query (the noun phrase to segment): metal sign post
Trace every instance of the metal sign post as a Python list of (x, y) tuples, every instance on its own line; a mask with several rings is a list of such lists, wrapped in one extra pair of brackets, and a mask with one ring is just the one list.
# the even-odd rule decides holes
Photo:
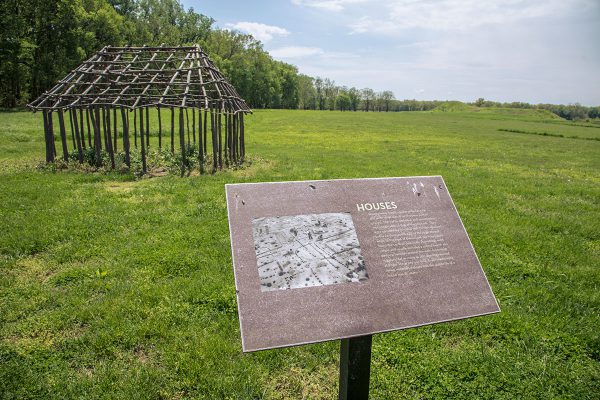
[(342, 339), (340, 349), (340, 367), (339, 390), (339, 400), (367, 400), (369, 396), (370, 367), (371, 359), (372, 335), (367, 335), (348, 339)]

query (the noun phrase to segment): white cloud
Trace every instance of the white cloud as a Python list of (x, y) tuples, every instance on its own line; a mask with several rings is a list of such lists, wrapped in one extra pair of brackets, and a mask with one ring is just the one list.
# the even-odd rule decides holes
[(437, 30), (467, 30), (478, 26), (509, 24), (525, 20), (543, 17), (559, 16), (564, 13), (577, 9), (592, 7), (598, 4), (591, 0), (440, 0), (436, 1), (430, 0), (417, 1), (411, 0), (389, 0), (379, 6), (374, 5), (380, 1), (372, 0), (373, 5), (355, 22), (349, 24), (352, 33), (370, 33), (393, 34), (414, 28)]
[(289, 46), (279, 48), (270, 50), (269, 52), (273, 57), (278, 58), (288, 59), (293, 58), (300, 58), (318, 55), (320, 55), (324, 53), (322, 49), (315, 47)]
[(260, 23), (252, 22), (240, 22), (233, 24), (227, 24), (228, 27), (250, 34), (255, 38), (263, 42), (268, 42), (274, 38), (274, 36), (286, 36), (290, 34), (289, 30), (276, 26), (268, 25)]
[(369, 0), (292, 0), (292, 3), (299, 6), (303, 6), (325, 10), (332, 11), (336, 11), (334, 12), (345, 10), (346, 6), (354, 4), (365, 3), (369, 2)]

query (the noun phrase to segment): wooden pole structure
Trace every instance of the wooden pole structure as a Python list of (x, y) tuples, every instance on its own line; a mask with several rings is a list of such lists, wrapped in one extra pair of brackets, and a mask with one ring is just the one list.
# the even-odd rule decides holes
[(66, 134), (64, 119), (64, 113), (62, 109), (61, 108), (58, 112), (59, 126), (61, 141), (63, 153), (63, 158), (65, 162), (68, 162), (68, 152)]
[(140, 140), (141, 148), (142, 166), (142, 170), (143, 174), (146, 174), (147, 170), (146, 157), (146, 152), (144, 140), (144, 136), (143, 129), (144, 123), (143, 119), (144, 115), (144, 110), (143, 108), (139, 108), (140, 118)]
[[(213, 171), (242, 163), (245, 155), (243, 113), (251, 112), (247, 105), (199, 46), (160, 46), (129, 47), (106, 46), (69, 73), (53, 87), (28, 105), (31, 109), (43, 111), (45, 139), (47, 143), (47, 160), (56, 158), (56, 142), (53, 130), (52, 112), (58, 112), (62, 149), (62, 157), (68, 159), (69, 154), (67, 128), (71, 129), (71, 141), (81, 163), (88, 149), (93, 148), (97, 166), (103, 165), (103, 150), (110, 157), (112, 168), (119, 149), (119, 113), (117, 109), (121, 109), (121, 131), (123, 135), (123, 150), (130, 155), (129, 133), (133, 125), (134, 147), (138, 146), (138, 128), (142, 147), (142, 158), (146, 159), (150, 143), (150, 107), (156, 107), (158, 116), (158, 144), (161, 151), (163, 130), (161, 108), (171, 108), (171, 152), (175, 154), (175, 128), (179, 127), (180, 140), (183, 132), (182, 160), (184, 168), (190, 168), (189, 154), (197, 149), (201, 173), (209, 156), (208, 140), (212, 139)], [(129, 112), (133, 112), (132, 125), (129, 116)], [(69, 128), (64, 125), (69, 117)], [(180, 118), (175, 118), (176, 108)]]

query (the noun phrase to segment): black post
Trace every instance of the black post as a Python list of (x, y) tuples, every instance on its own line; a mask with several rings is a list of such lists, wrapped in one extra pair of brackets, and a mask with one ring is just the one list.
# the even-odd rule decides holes
[(369, 395), (369, 386), (371, 355), (372, 334), (364, 336), (341, 340), (340, 356), (339, 400), (367, 400)]

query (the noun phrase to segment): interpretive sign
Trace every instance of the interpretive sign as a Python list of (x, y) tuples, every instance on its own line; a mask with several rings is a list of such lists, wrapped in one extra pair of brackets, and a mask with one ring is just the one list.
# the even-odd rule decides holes
[(231, 240), (243, 352), (361, 336), (499, 312), (499, 308), (442, 177), (419, 177), (286, 182), (226, 185)]

